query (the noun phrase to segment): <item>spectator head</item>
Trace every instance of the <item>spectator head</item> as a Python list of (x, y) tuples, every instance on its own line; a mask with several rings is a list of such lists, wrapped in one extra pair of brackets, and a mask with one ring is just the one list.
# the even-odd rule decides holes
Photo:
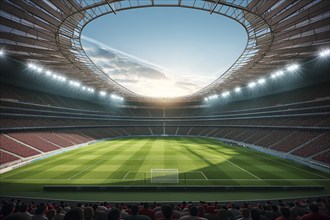
[(84, 220), (83, 210), (81, 208), (77, 207), (70, 209), (65, 215), (63, 219), (64, 220)]
[(312, 211), (310, 212), (317, 213), (319, 212), (319, 208), (318, 205), (314, 204), (310, 204), (309, 207), (309, 209)]
[(92, 207), (94, 211), (98, 208), (98, 204), (96, 203), (95, 202), (92, 206)]
[(200, 205), (198, 208), (198, 215), (202, 217), (203, 217), (205, 213), (205, 209), (203, 205)]
[(172, 212), (173, 210), (171, 205), (166, 204), (162, 206), (162, 212), (165, 218), (167, 218), (167, 219), (172, 217)]
[(275, 212), (279, 211), (278, 210), (278, 206), (274, 205), (272, 205), (272, 210)]
[(224, 209), (219, 209), (218, 213), (217, 211), (217, 216), (218, 220), (228, 220), (229, 216), (228, 215), (228, 211)]
[(13, 213), (15, 209), (15, 204), (11, 202), (7, 202), (9, 203), (5, 203), (1, 210), (1, 213), (5, 216), (9, 215)]
[(19, 212), (23, 212), (21, 213), (27, 212), (28, 208), (28, 205), (25, 203), (24, 203), (20, 205), (19, 208)]
[(139, 209), (138, 205), (133, 205), (131, 208), (132, 215), (137, 215), (139, 211)]
[(94, 211), (92, 207), (86, 207), (84, 210), (84, 220), (92, 220), (94, 215)]
[(36, 215), (44, 215), (48, 209), (48, 206), (44, 203), (40, 203), (37, 208), (35, 212)]
[(54, 220), (55, 215), (56, 213), (55, 209), (51, 209), (46, 212), (46, 216), (48, 219), (49, 220)]
[(120, 220), (121, 213), (120, 209), (116, 208), (112, 208), (109, 212), (107, 218), (107, 220)]
[(150, 207), (149, 203), (148, 202), (144, 202), (143, 205), (144, 208), (147, 209)]
[(189, 210), (192, 217), (193, 216), (197, 216), (198, 212), (198, 208), (197, 207), (192, 205)]
[(243, 208), (242, 211), (242, 217), (245, 218), (249, 218), (250, 214), (250, 213), (249, 209), (245, 208)]
[(260, 214), (257, 209), (253, 208), (252, 210), (251, 208), (250, 216), (251, 214), (251, 219), (254, 220), (259, 220), (260, 218)]
[(290, 217), (290, 210), (286, 207), (281, 207), (280, 210), (280, 212), (283, 217), (288, 217), (286, 218)]
[(59, 206), (56, 210), (56, 214), (60, 214), (62, 212), (62, 208), (60, 207)]

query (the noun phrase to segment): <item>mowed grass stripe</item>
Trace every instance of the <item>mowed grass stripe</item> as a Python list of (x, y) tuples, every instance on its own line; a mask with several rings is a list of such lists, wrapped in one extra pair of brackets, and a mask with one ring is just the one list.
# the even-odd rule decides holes
[[(121, 141), (116, 140), (112, 141), (107, 141), (107, 145), (103, 146), (102, 144), (102, 148), (97, 147), (97, 151), (94, 151), (94, 149), (92, 149), (94, 154), (98, 157), (91, 160), (92, 161), (84, 165), (90, 164), (90, 169), (85, 170), (85, 172), (81, 172), (78, 176), (79, 177), (83, 179), (106, 179), (109, 174), (112, 170), (117, 169), (121, 166), (121, 163), (114, 165), (110, 162), (111, 168), (110, 170), (108, 165), (109, 161), (113, 158), (118, 158), (118, 157), (122, 160), (124, 160), (123, 152), (127, 151), (128, 147), (129, 149), (130, 144), (134, 142), (134, 140)], [(75, 178), (78, 179), (77, 176)], [(74, 171), (77, 172), (77, 170)], [(94, 164), (95, 166), (92, 165)]]
[[(235, 158), (235, 163), (242, 164), (245, 169), (257, 171), (259, 177), (263, 179), (271, 179), (275, 177), (282, 179), (284, 174), (289, 179), (295, 178), (299, 179), (310, 178), (310, 175), (313, 175), (315, 179), (322, 178), (329, 178), (330, 175), (326, 176), (321, 172), (299, 164), (284, 159), (269, 155), (253, 150), (246, 148), (235, 146), (230, 146), (222, 143), (215, 140), (210, 139), (211, 142), (215, 143), (215, 145), (221, 145), (221, 149), (215, 146), (210, 146), (218, 152), (222, 152), (222, 149), (235, 149), (240, 156)], [(271, 170), (274, 172), (269, 172)], [(250, 169), (247, 167), (251, 167)]]
[[(179, 169), (181, 178), (191, 179), (179, 184), (185, 184), (201, 185), (205, 184), (222, 185), (318, 185), (327, 183), (322, 178), (330, 179), (330, 175), (277, 158), (252, 150), (240, 147), (227, 145), (213, 139), (205, 138), (184, 138), (162, 137), (147, 137), (145, 138), (131, 138), (119, 139), (97, 143), (89, 146), (63, 153), (28, 165), (2, 175), (2, 180), (7, 182), (34, 183), (50, 184), (54, 183), (63, 184), (151, 184), (140, 180), (150, 176), (150, 169), (154, 168)], [(299, 172), (299, 169), (305, 169), (309, 172)], [(280, 161), (277, 163), (271, 162), (271, 160)]]
[[(117, 149), (123, 146), (126, 146), (126, 142), (120, 143), (113, 142), (110, 147), (109, 144), (110, 142), (107, 141), (70, 151), (65, 152), (61, 154), (56, 155), (24, 166), (24, 169), (16, 169), (9, 173), (8, 174), (8, 178), (18, 178), (22, 179), (26, 178), (33, 179), (33, 178), (38, 179), (46, 178), (47, 179), (66, 179), (78, 172), (85, 167), (90, 165), (96, 161), (90, 160), (92, 159), (81, 160), (78, 155), (94, 155), (98, 148), (103, 148), (109, 152), (115, 149)], [(62, 169), (58, 170), (59, 168), (64, 166), (65, 168), (64, 172)], [(97, 158), (100, 154), (96, 154)]]
[[(82, 177), (86, 173), (88, 173), (91, 168), (96, 168), (107, 161), (109, 153), (114, 154), (113, 152), (119, 152), (126, 147), (126, 142), (107, 142), (105, 143), (100, 143), (95, 145), (92, 150), (86, 148), (80, 149), (83, 151), (77, 150), (77, 152), (73, 152), (72, 156), (75, 160), (69, 160), (67, 164), (71, 166), (71, 170), (69, 167), (67, 171), (55, 177), (56, 178), (70, 179), (73, 175), (75, 179)], [(91, 158), (86, 158), (84, 157), (92, 155), (94, 156)], [(81, 163), (77, 167), (77, 159)]]

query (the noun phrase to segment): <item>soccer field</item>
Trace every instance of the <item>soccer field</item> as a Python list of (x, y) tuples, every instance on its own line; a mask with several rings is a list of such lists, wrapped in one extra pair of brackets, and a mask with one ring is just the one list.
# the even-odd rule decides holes
[[(42, 185), (83, 185), (87, 184), (94, 185), (175, 185), (185, 186), (187, 185), (212, 186), (323, 186), (328, 187), (330, 175), (290, 161), (272, 156), (243, 147), (227, 145), (214, 139), (204, 138), (153, 137), (152, 137), (142, 137), (138, 138), (124, 138), (100, 142), (63, 153), (34, 162), (1, 175), (1, 195), (7, 195), (38, 196), (55, 197), (60, 194), (42, 192)], [(178, 171), (177, 175), (173, 172), (167, 175), (165, 179), (170, 179), (169, 183), (151, 181), (164, 174), (158, 173), (151, 174), (151, 169), (170, 169)], [(329, 188), (321, 193), (329, 193)], [(321, 192), (305, 192), (308, 194)], [(69, 198), (69, 194), (61, 195)]]

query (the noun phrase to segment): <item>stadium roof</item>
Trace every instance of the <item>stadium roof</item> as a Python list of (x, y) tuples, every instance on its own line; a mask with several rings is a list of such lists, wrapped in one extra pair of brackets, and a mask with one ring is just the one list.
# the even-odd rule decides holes
[(278, 1), (260, 0), (142, 0), (51, 0), (10, 1), (5, 0), (0, 2), (0, 47), (5, 49), (7, 53), (19, 60), (36, 63), (46, 68), (63, 73), (75, 79), (79, 79), (83, 84), (108, 93), (115, 93), (123, 97), (127, 100), (136, 101), (158, 100), (154, 98), (141, 96), (131, 91), (114, 81), (92, 62), (83, 49), (81, 42), (81, 34), (85, 26), (94, 19), (106, 14), (119, 14), (122, 10), (152, 7), (181, 7), (201, 10), (221, 16), (226, 16), (240, 23), (247, 31), (248, 39), (245, 50), (232, 66), (212, 83), (206, 87), (191, 95), (177, 98), (170, 98), (179, 101), (196, 101), (201, 100), (206, 96), (233, 89), (237, 86), (246, 86), (251, 81), (281, 68), (291, 63), (302, 61), (313, 57), (321, 50), (330, 45), (330, 1), (324, 0), (282, 0)]

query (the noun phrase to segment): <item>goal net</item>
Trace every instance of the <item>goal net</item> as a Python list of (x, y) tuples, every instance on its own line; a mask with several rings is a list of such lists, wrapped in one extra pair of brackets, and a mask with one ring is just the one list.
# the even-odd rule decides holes
[(150, 174), (151, 183), (179, 183), (179, 174), (178, 169), (151, 169), (151, 176)]

